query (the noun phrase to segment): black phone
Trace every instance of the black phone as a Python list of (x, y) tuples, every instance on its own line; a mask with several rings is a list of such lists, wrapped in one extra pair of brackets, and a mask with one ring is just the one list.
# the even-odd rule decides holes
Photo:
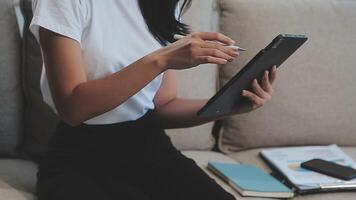
[(201, 117), (207, 117), (225, 115), (231, 113), (239, 102), (245, 99), (241, 94), (243, 90), (251, 90), (251, 84), (254, 78), (260, 79), (262, 76), (265, 70), (270, 70), (275, 65), (278, 67), (285, 61), (301, 46), (306, 42), (308, 38), (304, 35), (280, 34), (266, 47), (259, 52), (256, 56), (225, 85), (198, 111), (197, 115)]
[(327, 161), (320, 159), (312, 159), (301, 164), (301, 167), (307, 169), (323, 174), (337, 178), (344, 180), (350, 180), (356, 178), (356, 169), (337, 164), (333, 162)]

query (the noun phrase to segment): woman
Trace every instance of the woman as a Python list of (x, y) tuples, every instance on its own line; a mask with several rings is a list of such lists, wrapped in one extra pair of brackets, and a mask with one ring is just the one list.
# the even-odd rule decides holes
[[(176, 98), (175, 71), (194, 67), (205, 63), (224, 64), (238, 57), (238, 53), (225, 46), (233, 44), (233, 40), (221, 34), (208, 32), (188, 33), (187, 26), (177, 20), (177, 0), (34, 0), (34, 16), (30, 28), (40, 43), (44, 62), (41, 86), (44, 99), (54, 110), (62, 120), (51, 140), (48, 153), (39, 166), (37, 189), (39, 200), (76, 200), (80, 199), (91, 200), (132, 199), (139, 200), (180, 199), (228, 200), (235, 199), (211, 179), (190, 159), (184, 156), (174, 148), (170, 140), (165, 134), (164, 129), (195, 126), (212, 121), (218, 118), (198, 118), (195, 113), (208, 101)], [(260, 107), (270, 100), (272, 92), (272, 83), (276, 77), (276, 67), (270, 72), (266, 72), (261, 83), (254, 81), (252, 91), (244, 91), (243, 95), (250, 100), (253, 109)], [(176, 42), (172, 39), (174, 34), (188, 34), (185, 38)], [(234, 114), (242, 113), (239, 105)], [(186, 0), (183, 7), (190, 4)]]

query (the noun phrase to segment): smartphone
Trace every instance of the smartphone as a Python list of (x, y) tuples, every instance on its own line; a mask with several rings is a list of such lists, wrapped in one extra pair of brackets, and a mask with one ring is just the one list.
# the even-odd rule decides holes
[(344, 180), (350, 180), (356, 178), (356, 169), (337, 164), (333, 162), (327, 161), (320, 159), (312, 159), (301, 164), (301, 167), (307, 169), (323, 174)]

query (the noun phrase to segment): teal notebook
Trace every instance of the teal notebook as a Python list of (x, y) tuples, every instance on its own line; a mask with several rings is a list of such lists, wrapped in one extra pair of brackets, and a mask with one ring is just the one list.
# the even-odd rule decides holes
[(212, 162), (208, 162), (208, 168), (229, 184), (243, 196), (267, 197), (276, 198), (292, 198), (294, 195), (293, 191), (280, 182), (276, 179), (270, 175), (266, 173), (256, 166), (244, 164), (226, 163)]

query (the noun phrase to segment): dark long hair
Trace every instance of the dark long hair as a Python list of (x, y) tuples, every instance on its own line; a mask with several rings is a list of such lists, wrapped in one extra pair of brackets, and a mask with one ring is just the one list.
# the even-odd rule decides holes
[[(155, 38), (164, 46), (169, 42), (174, 42), (174, 34), (179, 34), (184, 35), (189, 33), (189, 29), (187, 25), (183, 23), (176, 19), (176, 8), (179, 0), (138, 0), (142, 14), (150, 31)], [(181, 6), (180, 11), (181, 9), (180, 16), (190, 5), (192, 0), (184, 0)]]

